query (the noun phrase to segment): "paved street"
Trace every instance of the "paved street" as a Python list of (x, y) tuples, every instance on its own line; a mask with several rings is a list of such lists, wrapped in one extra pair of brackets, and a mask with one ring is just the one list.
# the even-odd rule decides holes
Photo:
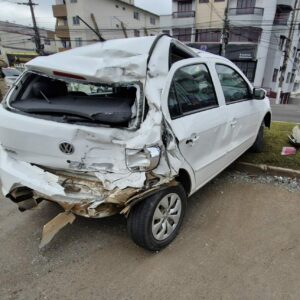
[(0, 262), (1, 266), (0, 279), (0, 299), (177, 299), (300, 299), (300, 216), (300, 194), (272, 184), (252, 183), (249, 179), (237, 178), (223, 175), (190, 198), (185, 223), (180, 235), (171, 246), (159, 253), (150, 253), (137, 247), (127, 238), (125, 220), (121, 217), (98, 220), (77, 219), (73, 225), (64, 229), (46, 249), (39, 251), (38, 247), (42, 226), (61, 210), (54, 205), (47, 203), (32, 211), (21, 213), (8, 201), (0, 201)]
[(273, 121), (292, 122), (300, 123), (300, 105), (280, 105), (272, 104), (272, 117)]

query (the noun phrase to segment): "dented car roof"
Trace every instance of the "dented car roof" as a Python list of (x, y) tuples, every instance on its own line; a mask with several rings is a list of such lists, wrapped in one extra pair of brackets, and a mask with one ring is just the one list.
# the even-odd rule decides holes
[[(53, 72), (61, 71), (82, 77), (90, 81), (101, 81), (107, 83), (111, 83), (123, 81), (130, 82), (144, 79), (146, 77), (147, 65), (147, 61), (150, 50), (156, 38), (154, 35), (150, 37), (134, 38), (111, 40), (73, 49), (45, 57), (38, 57), (25, 64), (28, 70), (44, 73), (48, 75), (53, 75)], [(171, 41), (171, 37), (162, 37)]]

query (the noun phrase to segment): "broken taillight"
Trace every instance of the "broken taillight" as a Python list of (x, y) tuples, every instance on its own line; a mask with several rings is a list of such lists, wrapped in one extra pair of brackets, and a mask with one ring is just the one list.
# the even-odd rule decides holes
[(132, 172), (143, 172), (150, 171), (154, 169), (158, 166), (160, 159), (161, 153), (161, 149), (157, 146), (152, 146), (154, 147), (149, 147), (142, 149), (126, 149), (126, 164), (128, 169)]

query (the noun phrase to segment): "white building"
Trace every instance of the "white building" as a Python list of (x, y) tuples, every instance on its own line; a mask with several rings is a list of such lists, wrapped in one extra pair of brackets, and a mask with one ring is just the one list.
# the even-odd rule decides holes
[[(35, 50), (34, 35), (34, 30), (30, 27), (8, 22), (4, 22), (0, 21), (0, 59), (5, 61), (8, 65), (12, 66), (17, 65), (21, 65), (25, 63), (38, 55)], [(44, 47), (45, 54), (51, 54), (57, 52), (56, 42), (54, 36), (54, 32), (47, 30), (43, 29), (39, 29), (42, 44)]]
[[(295, 24), (291, 24), (292, 14), (295, 4), (295, 0), (196, 0), (173, 0), (173, 21), (182, 22), (181, 37), (178, 38), (186, 42), (191, 41), (191, 46), (217, 54), (220, 54), (221, 47), (220, 46), (225, 9), (228, 1), (229, 15), (229, 42), (226, 49), (226, 56), (240, 67), (254, 85), (266, 88), (270, 93), (270, 95), (275, 97), (278, 86), (281, 66), (283, 62), (283, 58), (290, 26), (300, 23), (300, 14), (298, 9)], [(292, 40), (291, 51), (282, 90), (286, 96), (292, 91), (299, 63), (297, 58), (299, 37), (299, 26), (294, 26), (295, 29)], [(178, 20), (174, 19), (174, 15), (178, 17)], [(195, 18), (193, 18), (194, 13), (195, 8)]]
[[(61, 39), (61, 50), (73, 47), (89, 44), (99, 40), (98, 36), (82, 21), (83, 20), (96, 31), (105, 39), (112, 39), (128, 37), (151, 35), (157, 35), (160, 31), (160, 23), (159, 16), (143, 9), (136, 7), (133, 0), (122, 1), (118, 0), (57, 0), (55, 5), (53, 5), (53, 15), (57, 18), (56, 29), (56, 36)], [(82, 20), (76, 17), (79, 16)]]
[[(289, 34), (289, 28), (294, 25), (294, 30), (291, 43), (291, 51), (286, 71), (282, 90), (284, 95), (288, 95), (292, 92), (296, 74), (299, 65), (298, 60), (298, 46), (300, 35), (299, 26), (292, 24), (292, 11), (300, 7), (295, 8), (295, 0), (274, 0), (270, 1), (260, 0), (251, 0), (247, 1), (235, 0), (230, 0), (229, 5), (230, 22), (231, 26), (235, 26), (240, 28), (240, 35), (247, 36), (253, 39), (254, 53), (253, 60), (256, 64), (255, 72), (254, 85), (264, 87), (270, 91), (271, 96), (275, 96), (278, 89), (280, 71), (282, 67), (283, 63), (284, 54), (286, 50), (286, 44)], [(299, 11), (297, 11), (295, 23), (299, 23)], [(241, 24), (245, 24), (247, 19), (249, 29), (241, 26)], [(251, 44), (248, 38), (247, 45)]]

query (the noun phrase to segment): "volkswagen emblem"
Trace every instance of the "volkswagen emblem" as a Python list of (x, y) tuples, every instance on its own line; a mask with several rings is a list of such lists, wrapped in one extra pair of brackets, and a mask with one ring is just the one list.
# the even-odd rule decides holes
[(74, 149), (75, 150), (73, 145), (69, 143), (65, 142), (63, 142), (59, 144), (59, 147), (60, 151), (64, 153), (65, 154), (66, 154), (70, 155), (74, 153)]

